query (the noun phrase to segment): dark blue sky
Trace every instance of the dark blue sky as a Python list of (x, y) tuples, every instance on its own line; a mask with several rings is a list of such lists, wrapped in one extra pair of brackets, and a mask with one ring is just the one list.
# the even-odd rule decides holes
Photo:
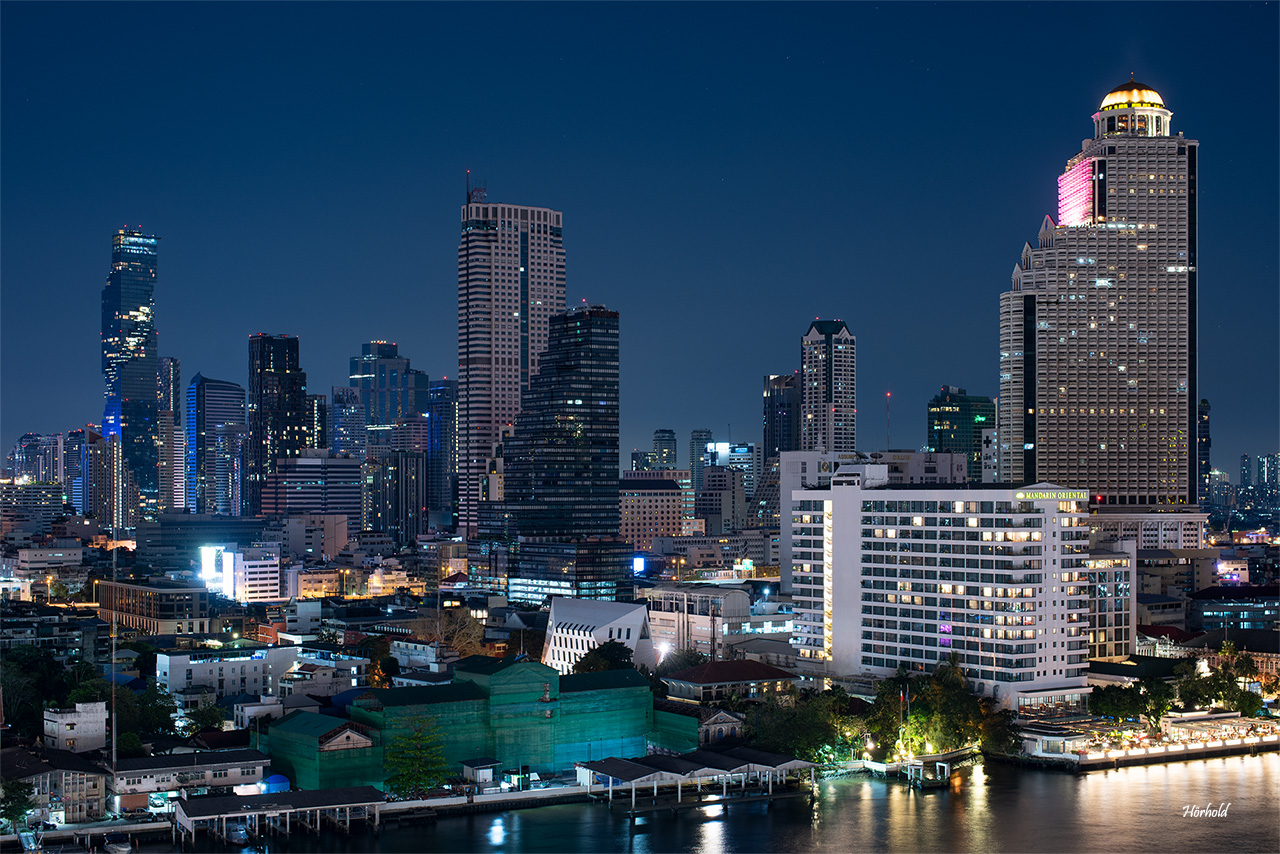
[(760, 441), (760, 376), (798, 367), (798, 339), (814, 316), (845, 318), (858, 338), (859, 447), (885, 447), (884, 391), (893, 390), (893, 446), (921, 445), (926, 401), (943, 383), (994, 396), (998, 377), (998, 300), (1022, 247), (1056, 205), (1056, 177), (1087, 135), (1101, 97), (1131, 73), (1163, 94), (1177, 130), (1201, 141), (1201, 393), (1213, 403), (1213, 463), (1237, 476), (1239, 454), (1280, 450), (1277, 352), (1278, 20), (1276, 3), (604, 4), (6, 4), (0, 5), (0, 258), (2, 345), (0, 441), (6, 451), (21, 433), (62, 431), (102, 418), (99, 302), (114, 228), (137, 224), (162, 237), (156, 305), (161, 354), (181, 358), (184, 385), (194, 373), (246, 383), (248, 334), (260, 331), (298, 333), (311, 392), (346, 383), (347, 360), (368, 339), (389, 339), (431, 376), (456, 375), (456, 251), (465, 167), (488, 184), (490, 199), (564, 210), (569, 302), (602, 302), (622, 312), (622, 451), (648, 446), (654, 427), (676, 428), (686, 464), (688, 430), (705, 426), (728, 439)]

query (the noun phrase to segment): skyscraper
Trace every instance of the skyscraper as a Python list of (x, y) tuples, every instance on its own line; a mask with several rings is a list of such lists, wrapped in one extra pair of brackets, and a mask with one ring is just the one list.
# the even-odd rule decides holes
[(618, 313), (599, 306), (575, 308), (550, 320), (548, 349), (543, 354), (539, 372), (532, 378), (515, 431), (504, 447), (506, 501), (514, 507), (521, 537), (566, 538), (617, 535), (619, 528), (619, 392)]
[(169, 513), (185, 508), (185, 432), (182, 426), (182, 394), (180, 361), (172, 356), (159, 359), (157, 395), (159, 496), (158, 501), (158, 512)]
[(411, 368), (409, 358), (399, 355), (397, 343), (374, 340), (361, 346), (361, 356), (350, 357), (349, 385), (359, 391), (366, 425), (390, 425), (400, 418), (426, 413), (428, 400), (429, 378), (425, 372)]
[(1246, 488), (1253, 486), (1253, 458), (1247, 453), (1241, 455), (1239, 487)]
[(801, 384), (798, 371), (791, 374), (765, 375), (763, 382), (763, 440), (762, 451), (766, 459), (786, 451), (800, 450)]
[[(221, 483), (223, 511), (219, 511), (219, 481), (218, 477), (220, 434), (224, 455), (235, 453), (230, 431), (238, 430), (242, 435), (245, 430), (245, 390), (239, 384), (207, 378), (198, 373), (193, 376), (187, 392), (186, 447), (186, 482), (187, 508), (196, 513), (212, 513), (223, 512), (227, 515), (239, 515), (240, 483), (230, 483), (243, 467), (229, 457), (223, 458), (224, 479)], [(231, 498), (227, 491), (233, 488), (237, 503), (233, 512), (230, 507)]]
[(823, 450), (832, 453), (856, 451), (856, 340), (843, 321), (814, 320), (801, 340), (801, 388), (800, 450)]
[(114, 234), (111, 267), (102, 295), (102, 368), (106, 383), (105, 402), (102, 428), (104, 437), (119, 436), (122, 463), (130, 472), (138, 492), (141, 518), (151, 518), (156, 514), (159, 498), (157, 393), (157, 337), (154, 325), (154, 291), (157, 275), (157, 236), (144, 234), (141, 230), (125, 228)]
[(967, 394), (966, 389), (943, 385), (939, 394), (930, 399), (927, 409), (926, 444), (931, 451), (961, 453), (967, 456), (967, 480), (972, 483), (982, 483), (983, 432), (995, 426), (996, 414), (996, 401), (990, 397)]
[(359, 396), (359, 390), (353, 387), (333, 386), (331, 401), (328, 412), (327, 436), (329, 449), (335, 453), (348, 453), (360, 458), (364, 458), (366, 447), (366, 426), (362, 403)]
[(427, 413), (430, 419), (428, 442), (428, 503), (433, 527), (451, 529), (455, 526), (458, 465), (457, 421), (458, 417), (458, 381), (445, 378), (430, 383)]
[(504, 500), (482, 508), (486, 528), (497, 532), (507, 525), (504, 537), (513, 554), (508, 566), (508, 593), (515, 601), (540, 602), (550, 594), (613, 600), (628, 572), (632, 546), (618, 536), (620, 520), (619, 466), (619, 314), (600, 306), (585, 306), (551, 317), (548, 326), (548, 346), (529, 385), (513, 435), (503, 444)]
[(667, 428), (660, 428), (654, 431), (652, 443), (653, 457), (653, 463), (658, 470), (671, 470), (677, 468), (677, 441), (675, 431)]
[(702, 475), (703, 468), (710, 463), (709, 454), (707, 447), (713, 440), (713, 435), (711, 430), (703, 428), (696, 428), (691, 431), (689, 455), (691, 483), (695, 494), (701, 491), (703, 482)]
[(328, 432), (329, 416), (327, 396), (322, 394), (307, 394), (305, 400), (304, 439), (303, 448), (328, 449)]
[(466, 203), (461, 207), (461, 235), (458, 250), (459, 451), (459, 526), (468, 536), (475, 533), (482, 480), (492, 448), (498, 441), (501, 428), (514, 423), (521, 410), (521, 395), (528, 389), (530, 378), (538, 373), (540, 355), (547, 346), (549, 319), (565, 311), (565, 256), (562, 237), (562, 213), (548, 208), (488, 203), (485, 190), (468, 188)]
[(261, 489), (268, 475), (275, 471), (278, 459), (297, 456), (307, 440), (306, 376), (299, 366), (299, 339), (295, 336), (258, 333), (249, 337), (249, 384), (247, 404), (248, 445), (246, 449), (244, 495), (246, 516), (260, 513)]
[(1012, 275), (1012, 289), (1000, 297), (999, 461), (1002, 481), (1015, 483), (1052, 482), (1089, 490), (1096, 505), (1194, 506), (1198, 490), (1197, 419), (1197, 143), (1171, 131), (1171, 115), (1158, 92), (1131, 79), (1108, 93), (1093, 116), (1094, 134), (1068, 162), (1058, 181), (1058, 220), (1045, 216), (1035, 245), (1026, 243)]
[(1212, 485), (1211, 481), (1212, 467), (1210, 457), (1211, 442), (1210, 421), (1210, 414), (1211, 408), (1208, 400), (1201, 398), (1198, 410), (1197, 443), (1199, 483), (1198, 492), (1199, 502), (1202, 506), (1206, 506), (1212, 502), (1211, 489)]

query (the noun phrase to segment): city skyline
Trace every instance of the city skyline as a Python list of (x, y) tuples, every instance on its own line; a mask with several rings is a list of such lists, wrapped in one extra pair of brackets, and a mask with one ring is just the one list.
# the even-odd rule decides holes
[[(1180, 128), (1205, 146), (1201, 226), (1200, 394), (1214, 406), (1213, 466), (1233, 473), (1241, 455), (1276, 451), (1276, 115), (1265, 109), (1247, 134), (1219, 118), (1232, 103), (1276, 104), (1275, 8), (1238, 4), (1145, 4), (1137, 9), (1175, 9), (1104, 45), (1078, 44), (1061, 5), (1001, 6), (1019, 20), (953, 42), (948, 31), (973, 14), (971, 3), (932, 8), (932, 21), (879, 48), (869, 43), (913, 16), (913, 6), (873, 7), (681, 7), (667, 11), (682, 24), (675, 35), (636, 9), (520, 7), (488, 32), (496, 55), (533, 58), (518, 42), (529, 32), (547, 36), (547, 74), (563, 82), (556, 95), (500, 90), (494, 97), (527, 128), (516, 140), (472, 125), (467, 98), (448, 93), (458, 55), (443, 36), (469, 20), (460, 7), (308, 7), (296, 24), (321, 37), (345, 27), (353, 58), (327, 68), (305, 48), (277, 47), (271, 34), (294, 19), (268, 7), (245, 7), (248, 27), (206, 7), (79, 7), (62, 46), (23, 43), (53, 13), (40, 7), (4, 7), (3, 48), (4, 310), (2, 442), (7, 450), (23, 432), (63, 432), (97, 420), (102, 405), (96, 311), (108, 236), (126, 223), (161, 238), (155, 304), (160, 356), (179, 358), (184, 370), (247, 385), (243, 342), (264, 329), (304, 338), (301, 366), (314, 392), (345, 383), (347, 359), (364, 341), (393, 340), (431, 379), (456, 378), (456, 219), (468, 166), (500, 201), (564, 211), (568, 304), (602, 303), (624, 315), (621, 449), (647, 448), (654, 429), (709, 427), (716, 439), (761, 443), (758, 377), (798, 369), (793, 337), (815, 317), (844, 319), (858, 340), (864, 450), (923, 445), (923, 410), (940, 385), (998, 394), (996, 306), (1031, 225), (1057, 208), (1051, 176), (1061, 172), (1102, 96), (1133, 73), (1168, 99)], [(105, 139), (75, 131), (76, 123), (98, 122), (116, 83), (85, 79), (90, 44), (118, 28), (137, 28), (139, 49), (110, 79), (162, 66), (168, 78), (154, 83), (155, 121)], [(433, 59), (370, 57), (388, 31), (414, 27)], [(1056, 49), (1083, 70), (1046, 84), (1029, 71)], [(1204, 48), (1174, 61), (1165, 48), (1192, 21)], [(220, 38), (245, 50), (249, 60), (235, 69), (208, 58)], [(608, 51), (579, 37), (620, 27), (633, 33)], [(55, 340), (43, 366), (58, 385), (27, 369), (23, 355)], [(631, 75), (661, 53), (677, 59), (642, 81)], [(356, 117), (353, 128), (327, 123), (331, 103)], [(893, 391), (893, 441), (885, 438), (883, 397)], [(687, 328), (704, 322), (733, 333), (716, 340)], [(1011, 34), (1034, 31), (1037, 47), (1007, 46)], [(507, 61), (477, 71), (487, 80), (506, 80)], [(727, 49), (696, 39), (712, 31), (726, 36)], [(903, 348), (905, 328), (930, 328)], [(1013, 137), (989, 155), (989, 135)], [(294, 78), (293, 67), (316, 71), (313, 79)], [(235, 265), (220, 256), (236, 240)]]

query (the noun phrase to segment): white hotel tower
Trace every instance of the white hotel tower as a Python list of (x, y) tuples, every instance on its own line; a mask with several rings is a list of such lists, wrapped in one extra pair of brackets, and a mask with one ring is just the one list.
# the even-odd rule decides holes
[(486, 467), (503, 428), (515, 424), (530, 377), (537, 374), (539, 357), (546, 350), (550, 316), (565, 313), (565, 256), (562, 239), (562, 213), (548, 208), (488, 203), (485, 190), (468, 187), (467, 203), (461, 209), (461, 234), (458, 252), (458, 338), (459, 518), (460, 533), (474, 535)]
[(1000, 296), (999, 479), (1016, 484), (1047, 482), (1088, 490), (1094, 506), (1136, 512), (1187, 507), (1197, 502), (1197, 142), (1171, 132), (1171, 115), (1158, 92), (1131, 79), (1108, 93), (1093, 118), (1095, 132), (1058, 178), (1058, 219), (1044, 218), (1036, 245), (1026, 244), (1012, 275), (1012, 289)]

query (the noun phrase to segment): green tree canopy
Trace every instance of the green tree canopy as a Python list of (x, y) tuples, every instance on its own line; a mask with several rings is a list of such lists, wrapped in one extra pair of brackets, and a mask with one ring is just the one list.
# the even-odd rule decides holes
[(34, 799), (34, 785), (26, 781), (6, 778), (0, 781), (0, 789), (2, 793), (0, 797), (0, 819), (16, 830), (18, 823), (28, 812), (36, 807)]
[(669, 652), (657, 665), (657, 673), (659, 677), (666, 676), (706, 663), (709, 659), (707, 655), (693, 648), (684, 648)]
[(153, 678), (148, 680), (147, 688), (138, 696), (139, 718), (139, 727), (142, 732), (150, 734), (172, 734), (176, 732), (175, 717), (178, 710), (176, 700)]
[(628, 669), (633, 667), (632, 656), (632, 650), (624, 644), (618, 641), (609, 641), (590, 650), (582, 656), (574, 666), (573, 671), (577, 673), (599, 672), (613, 670)]
[(201, 706), (187, 713), (188, 723), (185, 728), (184, 734), (189, 736), (197, 734), (207, 729), (221, 729), (226, 719), (224, 708), (215, 704)]
[(449, 767), (445, 762), (441, 738), (435, 718), (423, 716), (416, 716), (408, 720), (408, 733), (389, 740), (384, 751), (384, 761), (387, 788), (397, 796), (409, 798), (424, 798), (431, 790), (440, 786), (449, 776)]

